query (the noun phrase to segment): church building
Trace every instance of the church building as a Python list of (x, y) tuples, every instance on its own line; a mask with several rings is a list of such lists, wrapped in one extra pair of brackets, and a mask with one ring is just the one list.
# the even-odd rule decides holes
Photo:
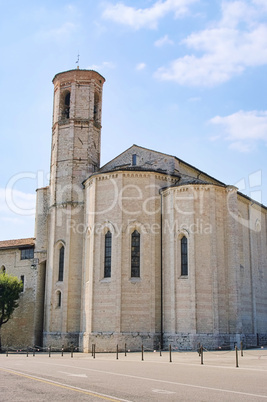
[(37, 190), (35, 238), (0, 241), (0, 270), (23, 279), (24, 287), (19, 306), (11, 320), (2, 327), (2, 343), (13, 347), (38, 345), (59, 348), (73, 344), (81, 351), (88, 352), (95, 343), (98, 351), (115, 351), (117, 343), (120, 349), (140, 350), (142, 343), (145, 348), (154, 349), (160, 345), (186, 350), (196, 349), (199, 342), (208, 349), (234, 346), (242, 341), (246, 347), (267, 344), (267, 208), (239, 192), (235, 186), (227, 185), (176, 157), (134, 145), (103, 166), (100, 162), (103, 78), (97, 71), (77, 69), (56, 74), (53, 80), (54, 90), (50, 182), (48, 187)]

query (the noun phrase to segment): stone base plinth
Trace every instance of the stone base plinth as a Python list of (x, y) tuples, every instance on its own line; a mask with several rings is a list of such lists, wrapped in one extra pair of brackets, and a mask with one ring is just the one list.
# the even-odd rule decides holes
[(247, 348), (261, 346), (267, 344), (267, 336), (263, 334), (197, 334), (179, 333), (174, 334), (164, 334), (163, 341), (164, 349), (167, 349), (171, 345), (173, 350), (197, 350), (200, 345), (209, 350), (232, 349), (236, 346), (240, 348), (242, 340), (243, 344), (243, 348)]
[(118, 346), (120, 352), (125, 351), (125, 344), (127, 351), (141, 351), (142, 345), (143, 343), (144, 351), (152, 351), (158, 349), (160, 340), (160, 334), (150, 333), (98, 333), (94, 333), (86, 334), (80, 334), (80, 350), (83, 350), (85, 352), (91, 352), (92, 348), (92, 344), (95, 344), (96, 350), (98, 352), (115, 352)]
[(79, 333), (68, 333), (48, 332), (44, 332), (43, 335), (43, 347), (46, 348), (50, 347), (55, 350), (61, 350), (62, 347), (67, 348), (69, 348), (72, 344), (75, 348), (79, 347)]

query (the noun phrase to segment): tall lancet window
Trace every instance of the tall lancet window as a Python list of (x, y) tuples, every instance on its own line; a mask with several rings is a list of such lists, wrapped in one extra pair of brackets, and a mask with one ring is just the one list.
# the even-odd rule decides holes
[(64, 113), (65, 117), (65, 118), (69, 119), (70, 115), (70, 92), (68, 92), (65, 97)]
[(186, 237), (184, 235), (181, 240), (181, 275), (183, 276), (187, 276), (188, 274), (188, 242)]
[(59, 251), (59, 270), (58, 281), (63, 281), (64, 271), (64, 246), (62, 246)]
[(131, 238), (131, 277), (140, 277), (140, 233), (136, 230), (132, 233)]
[(107, 278), (111, 277), (111, 257), (112, 239), (112, 235), (110, 231), (108, 231), (105, 235), (105, 250), (104, 269), (104, 277)]
[(68, 91), (64, 91), (61, 95), (60, 105), (61, 115), (61, 119), (66, 120), (64, 119), (69, 119), (70, 115), (70, 92)]
[(99, 120), (99, 94), (96, 92), (95, 91), (94, 98), (94, 121), (97, 123)]

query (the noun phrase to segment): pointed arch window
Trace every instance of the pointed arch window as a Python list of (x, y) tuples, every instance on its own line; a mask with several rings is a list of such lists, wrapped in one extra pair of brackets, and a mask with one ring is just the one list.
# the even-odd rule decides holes
[(188, 241), (186, 237), (184, 235), (181, 240), (181, 276), (187, 276), (188, 274)]
[(140, 233), (136, 230), (132, 233), (131, 238), (131, 277), (140, 277)]
[(64, 246), (61, 246), (60, 250), (59, 251), (59, 270), (58, 281), (63, 281), (64, 271), (64, 253), (65, 251)]
[(111, 258), (112, 240), (112, 235), (110, 231), (108, 231), (105, 235), (105, 251), (104, 270), (104, 277), (107, 278), (111, 277)]

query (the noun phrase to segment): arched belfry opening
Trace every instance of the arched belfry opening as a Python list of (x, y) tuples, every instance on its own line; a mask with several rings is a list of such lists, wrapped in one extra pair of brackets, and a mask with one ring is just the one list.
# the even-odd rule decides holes
[(64, 91), (61, 97), (61, 118), (64, 119), (69, 119), (70, 115), (70, 99), (71, 95), (70, 91)]
[(99, 111), (100, 105), (100, 100), (99, 95), (96, 91), (94, 94), (94, 121), (95, 123), (99, 123), (100, 115), (100, 109)]

